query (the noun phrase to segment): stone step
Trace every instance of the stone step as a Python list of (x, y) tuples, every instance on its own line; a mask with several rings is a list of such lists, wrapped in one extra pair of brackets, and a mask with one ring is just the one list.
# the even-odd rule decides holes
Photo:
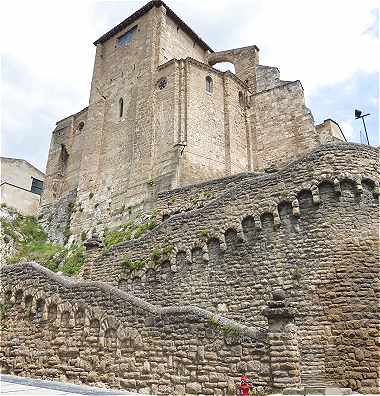
[(353, 391), (349, 388), (342, 388), (331, 386), (326, 386), (320, 385), (322, 386), (307, 386), (299, 388), (287, 388), (283, 390), (283, 395), (339, 395), (351, 395)]

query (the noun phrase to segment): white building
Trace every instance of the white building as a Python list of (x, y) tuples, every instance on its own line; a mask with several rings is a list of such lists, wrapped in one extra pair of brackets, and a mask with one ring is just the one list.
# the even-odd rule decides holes
[(27, 215), (36, 215), (39, 207), (40, 199), (43, 187), (44, 173), (39, 170), (25, 160), (12, 158), (0, 157), (0, 203), (16, 209), (22, 214)]

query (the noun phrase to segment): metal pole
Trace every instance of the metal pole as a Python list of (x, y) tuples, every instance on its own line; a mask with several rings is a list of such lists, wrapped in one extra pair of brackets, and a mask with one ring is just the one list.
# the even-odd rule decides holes
[(363, 122), (364, 127), (367, 141), (368, 146), (369, 145), (369, 141), (366, 127), (364, 119), (364, 117), (361, 117)]

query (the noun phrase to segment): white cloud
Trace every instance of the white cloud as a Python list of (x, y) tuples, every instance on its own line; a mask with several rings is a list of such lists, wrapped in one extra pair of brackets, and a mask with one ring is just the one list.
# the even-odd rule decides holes
[(333, 84), (349, 79), (357, 71), (371, 72), (376, 71), (378, 63), (379, 41), (369, 33), (365, 33), (375, 21), (375, 16), (373, 10), (377, 5), (375, 1), (363, 1), (323, 0), (315, 1), (293, 0), (286, 1), (266, 0), (260, 2), (261, 5), (253, 16), (252, 23), (242, 27), (239, 36), (243, 44), (248, 44), (253, 41), (261, 48), (261, 60), (263, 64), (275, 65), (280, 68), (282, 77), (287, 80), (301, 79), (306, 92), (310, 95), (321, 86)]

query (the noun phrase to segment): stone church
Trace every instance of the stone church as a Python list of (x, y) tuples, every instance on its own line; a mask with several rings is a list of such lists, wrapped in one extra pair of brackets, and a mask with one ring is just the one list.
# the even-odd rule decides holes
[[(280, 80), (278, 68), (260, 65), (257, 46), (215, 52), (161, 1), (152, 1), (95, 41), (96, 57), (88, 107), (58, 122), (52, 137), (39, 218), (52, 240), (69, 243), (82, 240), (87, 252), (77, 276), (69, 278), (31, 261), (0, 267), (0, 314), (2, 329), (0, 344), (0, 371), (4, 373), (99, 386), (157, 395), (236, 395), (241, 374), (245, 372), (256, 385), (256, 394), (350, 394), (354, 391), (367, 394), (380, 393), (379, 314), (379, 149), (370, 146), (346, 142), (338, 125), (330, 119), (317, 126), (305, 104), (301, 82)], [(218, 71), (213, 65), (226, 61), (233, 63), (236, 73)], [(107, 244), (107, 235), (124, 236)]]
[[(204, 41), (162, 1), (151, 1), (95, 41), (96, 53), (88, 107), (58, 122), (52, 134), (42, 201), (42, 213), (52, 213), (61, 225), (69, 204), (80, 208), (71, 217), (70, 233), (77, 235), (85, 229), (97, 229), (97, 224), (110, 225), (123, 222), (136, 210), (150, 208), (159, 192), (244, 172), (259, 171), (273, 171), (331, 139), (345, 139), (338, 124), (331, 120), (315, 126), (310, 110), (305, 105), (303, 88), (300, 81), (282, 81), (277, 67), (260, 65), (257, 45), (216, 52)], [(231, 62), (236, 72), (221, 72), (213, 66), (220, 62)]]

